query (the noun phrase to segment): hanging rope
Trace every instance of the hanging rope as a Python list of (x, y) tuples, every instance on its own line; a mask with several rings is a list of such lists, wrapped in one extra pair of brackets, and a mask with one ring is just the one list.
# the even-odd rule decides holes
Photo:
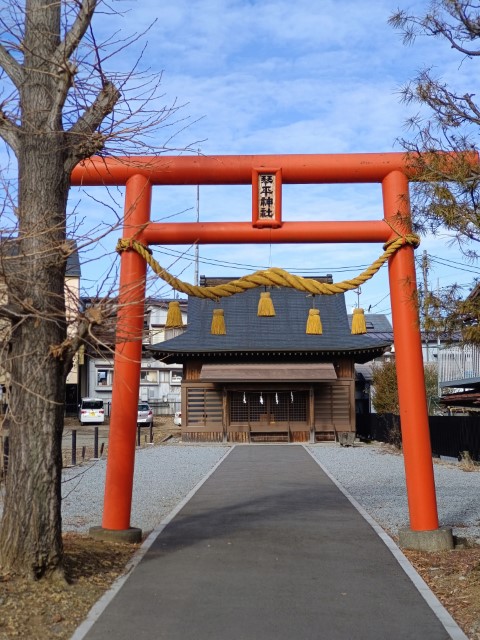
[(133, 250), (143, 257), (155, 273), (175, 290), (195, 297), (216, 300), (234, 295), (243, 291), (261, 286), (289, 287), (315, 295), (333, 295), (355, 289), (371, 279), (393, 254), (404, 245), (416, 247), (421, 243), (418, 235), (411, 233), (404, 236), (399, 236), (384, 246), (384, 253), (357, 277), (336, 283), (320, 282), (316, 280), (294, 275), (280, 268), (270, 268), (266, 270), (261, 270), (228, 283), (205, 287), (198, 286), (183, 282), (166, 271), (154, 258), (150, 250), (143, 244), (133, 239), (119, 239), (116, 249), (118, 252)]

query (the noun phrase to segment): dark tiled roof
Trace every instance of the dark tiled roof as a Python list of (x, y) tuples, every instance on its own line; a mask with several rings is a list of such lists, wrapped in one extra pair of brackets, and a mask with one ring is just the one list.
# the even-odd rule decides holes
[(461, 392), (443, 395), (440, 399), (440, 403), (448, 405), (470, 406), (480, 407), (480, 389), (476, 391), (473, 389), (467, 392)]
[[(382, 314), (373, 314), (365, 313), (365, 317), (368, 333), (392, 333), (393, 329), (391, 324), (386, 315)], [(349, 323), (351, 324), (352, 315), (349, 315)]]
[(478, 299), (476, 298), (480, 298), (480, 282), (478, 283), (477, 283), (469, 294), (467, 298), (467, 299), (472, 301)]
[(73, 277), (81, 277), (81, 271), (79, 257), (78, 252), (75, 245), (75, 251), (69, 255), (67, 259), (66, 270), (66, 276)]
[[(379, 339), (392, 342), (393, 344), (393, 328), (387, 316), (383, 314), (366, 314), (365, 315), (366, 326), (367, 328), (367, 333)], [(349, 326), (351, 327), (353, 315), (349, 314), (348, 316)]]
[[(257, 288), (223, 299), (218, 303), (196, 298), (188, 298), (188, 328), (182, 335), (151, 347), (154, 357), (170, 359), (168, 355), (179, 357), (192, 357), (196, 354), (238, 354), (281, 353), (314, 354), (318, 357), (345, 354), (358, 355), (357, 361), (366, 361), (382, 353), (385, 347), (390, 346), (391, 340), (383, 340), (367, 335), (352, 335), (350, 331), (343, 294), (311, 297), (304, 293), (288, 288), (270, 288), (272, 300), (276, 311), (275, 317), (257, 317), (257, 308), (261, 289)], [(307, 317), (313, 302), (319, 310), (323, 328), (323, 335), (307, 335), (305, 331)], [(227, 335), (211, 335), (210, 328), (213, 310), (219, 306), (224, 309)]]
[[(18, 255), (19, 251), (18, 238), (11, 238), (0, 242), (0, 259), (2, 262), (3, 269), (8, 273), (9, 266), (8, 263), (8, 259), (15, 259)], [(76, 242), (73, 240), (68, 240), (68, 242), (72, 248), (72, 252), (67, 256), (66, 271), (65, 275), (71, 277), (81, 277), (81, 271), (79, 257)], [(18, 258), (10, 267), (10, 269), (18, 269)], [(3, 262), (5, 258), (7, 261)]]
[(188, 303), (187, 298), (166, 298), (150, 297), (146, 297), (145, 300), (145, 308), (150, 306), (155, 307), (163, 307), (167, 308), (170, 301), (175, 301), (179, 302), (180, 307), (182, 311), (186, 311)]

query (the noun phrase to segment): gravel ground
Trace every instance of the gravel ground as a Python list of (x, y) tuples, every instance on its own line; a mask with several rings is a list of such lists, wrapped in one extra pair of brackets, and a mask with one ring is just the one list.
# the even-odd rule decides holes
[[(384, 446), (372, 445), (356, 445), (352, 447), (326, 446), (318, 445), (309, 447), (313, 455), (330, 473), (362, 506), (384, 529), (395, 535), (400, 527), (409, 526), (403, 455), (389, 453)], [(458, 463), (435, 462), (434, 471), (440, 527), (452, 527), (454, 535), (470, 538), (480, 543), (480, 469), (474, 472), (463, 471)]]
[[(131, 525), (142, 529), (144, 533), (153, 529), (206, 475), (227, 451), (227, 447), (219, 446), (164, 445), (136, 450), (136, 455), (132, 504)], [(62, 494), (62, 527), (63, 531), (88, 532), (89, 527), (101, 525), (103, 506), (103, 495), (105, 482), (106, 460), (102, 459), (63, 471)]]
[[(399, 527), (408, 526), (408, 517), (403, 460), (401, 455), (387, 452), (384, 447), (375, 445), (356, 445), (350, 448), (327, 444), (310, 446), (309, 450), (315, 457), (382, 527), (395, 536)], [(131, 523), (146, 532), (154, 528), (195, 486), (226, 453), (227, 448), (220, 445), (165, 445), (137, 450)], [(452, 527), (454, 534), (480, 541), (480, 472), (465, 472), (456, 464), (438, 463), (434, 464), (440, 525)], [(106, 461), (101, 460), (63, 471), (63, 531), (87, 532), (89, 527), (101, 524)]]

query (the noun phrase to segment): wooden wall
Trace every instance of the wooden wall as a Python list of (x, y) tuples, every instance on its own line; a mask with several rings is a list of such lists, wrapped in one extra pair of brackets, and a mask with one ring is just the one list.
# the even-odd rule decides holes
[[(303, 425), (297, 423), (281, 433), (275, 433), (275, 429), (270, 426), (263, 431), (257, 423), (252, 430), (249, 425), (229, 425), (228, 384), (207, 383), (199, 380), (201, 366), (189, 366), (182, 384), (182, 440), (187, 441), (221, 441), (238, 442), (261, 441), (279, 441), (302, 442), (325, 440), (334, 440), (337, 432), (355, 432), (355, 407), (354, 378), (348, 375), (353, 369), (353, 364), (342, 362), (337, 371), (338, 379), (334, 381), (327, 381), (309, 385), (303, 384), (296, 386), (304, 390), (310, 388), (310, 401), (307, 407), (307, 422)], [(288, 387), (295, 391), (295, 384)], [(277, 385), (279, 390), (286, 385)], [(268, 389), (274, 388), (270, 382)], [(245, 390), (252, 386), (245, 385)], [(234, 388), (238, 390), (238, 383)]]

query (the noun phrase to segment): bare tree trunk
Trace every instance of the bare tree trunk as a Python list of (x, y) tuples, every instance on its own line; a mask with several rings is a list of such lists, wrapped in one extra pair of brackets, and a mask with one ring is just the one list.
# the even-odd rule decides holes
[[(58, 202), (58, 184), (65, 181), (62, 168), (48, 163), (48, 149), (43, 150), (36, 148), (27, 150), (28, 166), (33, 167), (32, 154), (38, 159), (37, 169), (25, 175), (20, 189), (21, 237), (16, 273), (10, 277), (9, 291), (23, 306), (31, 308), (13, 328), (10, 353), (11, 393), (10, 459), (6, 485), (4, 516), (0, 533), (0, 554), (3, 568), (14, 567), (15, 571), (36, 577), (52, 572), (60, 565), (62, 556), (61, 521), (61, 445), (63, 426), (65, 390), (65, 363), (55, 355), (54, 347), (62, 344), (66, 337), (64, 290), (65, 259), (60, 250), (64, 241), (64, 199), (68, 188), (64, 188), (63, 202)], [(30, 224), (32, 215), (37, 224)], [(22, 227), (29, 231), (22, 235)]]
[(4, 510), (0, 533), (0, 559), (4, 568), (36, 578), (58, 572), (62, 562), (61, 513), (61, 442), (63, 428), (66, 362), (62, 359), (64, 354), (59, 347), (66, 338), (64, 283), (66, 256), (66, 207), (69, 185), (69, 173), (66, 169), (67, 153), (61, 119), (61, 111), (55, 112), (58, 83), (48, 64), (59, 41), (59, 8), (51, 1), (30, 0), (27, 4), (27, 25), (25, 33), (25, 65), (29, 70), (20, 93), (23, 129), (18, 148), (19, 177), (18, 238), (16, 245), (15, 270), (6, 274), (9, 301), (19, 312), (19, 320), (13, 323), (10, 346), (11, 400), (10, 456)]

